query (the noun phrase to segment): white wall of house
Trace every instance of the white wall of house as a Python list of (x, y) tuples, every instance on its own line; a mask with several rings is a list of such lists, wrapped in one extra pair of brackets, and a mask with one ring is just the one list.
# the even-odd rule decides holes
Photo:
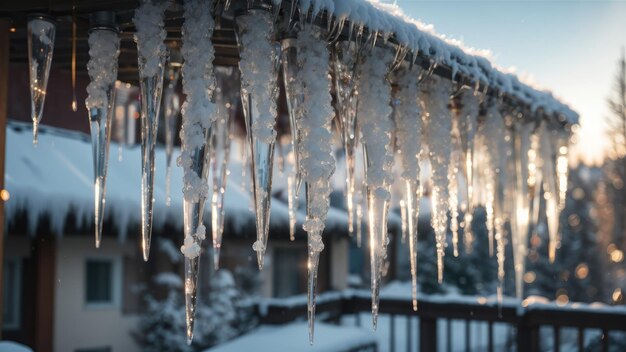
[[(57, 241), (56, 264), (56, 284), (54, 314), (54, 351), (72, 352), (81, 349), (88, 349), (110, 347), (112, 352), (128, 352), (139, 351), (139, 347), (132, 338), (130, 333), (137, 328), (138, 315), (122, 315), (122, 289), (130, 289), (122, 287), (123, 257), (133, 255), (137, 248), (132, 242), (121, 243), (116, 239), (104, 237), (100, 249), (95, 249), (94, 240), (91, 236), (65, 236)], [(113, 259), (113, 304), (91, 305), (86, 303), (86, 259), (100, 259)]]

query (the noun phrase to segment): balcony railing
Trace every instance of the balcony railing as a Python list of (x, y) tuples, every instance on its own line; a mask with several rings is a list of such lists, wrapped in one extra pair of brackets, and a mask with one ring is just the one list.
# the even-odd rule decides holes
[[(616, 348), (609, 336), (623, 334), (626, 338), (626, 310), (622, 307), (592, 307), (580, 304), (570, 304), (565, 306), (523, 302), (507, 299), (500, 306), (494, 300), (478, 297), (465, 297), (447, 298), (434, 296), (420, 298), (417, 311), (413, 311), (411, 300), (382, 297), (380, 301), (378, 333), (388, 341), (378, 341), (389, 351), (498, 351), (502, 350), (531, 351), (587, 351), (609, 351), (609, 347)], [(343, 293), (331, 293), (320, 295), (316, 309), (318, 319), (343, 325), (350, 324), (371, 328), (370, 310), (371, 302), (369, 295), (359, 291), (350, 291)], [(306, 318), (306, 301), (294, 299), (283, 301), (276, 299), (262, 303), (259, 307), (261, 322), (265, 324), (282, 324)]]

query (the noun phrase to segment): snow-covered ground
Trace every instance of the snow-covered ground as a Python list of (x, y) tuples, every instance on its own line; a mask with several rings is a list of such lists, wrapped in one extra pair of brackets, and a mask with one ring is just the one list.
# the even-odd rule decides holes
[(360, 328), (348, 326), (340, 326), (323, 323), (317, 323), (315, 327), (316, 339), (314, 345), (310, 346), (308, 340), (308, 326), (306, 322), (298, 322), (285, 325), (275, 326), (262, 326), (239, 338), (206, 351), (215, 352), (254, 351), (300, 351), (321, 352), (346, 351), (356, 347), (369, 345), (377, 340), (372, 335)]

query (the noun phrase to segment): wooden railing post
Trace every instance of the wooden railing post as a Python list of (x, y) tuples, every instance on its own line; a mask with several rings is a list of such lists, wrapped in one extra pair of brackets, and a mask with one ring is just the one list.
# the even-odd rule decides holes
[(430, 317), (420, 317), (419, 327), (420, 334), (419, 339), (420, 352), (437, 352), (437, 340), (438, 336), (437, 331), (437, 319)]
[(517, 341), (518, 351), (524, 351), (533, 352), (539, 350), (539, 330), (538, 326), (531, 326), (528, 322), (528, 311), (525, 310), (520, 317), (519, 322), (517, 326)]

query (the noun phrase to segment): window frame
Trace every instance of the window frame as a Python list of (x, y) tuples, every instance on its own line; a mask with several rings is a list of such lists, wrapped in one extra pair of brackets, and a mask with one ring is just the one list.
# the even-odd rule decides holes
[[(96, 255), (92, 255), (84, 257), (83, 266), (83, 300), (85, 309), (106, 309), (119, 308), (121, 300), (122, 272), (120, 258), (116, 256)], [(98, 262), (109, 262), (111, 266), (111, 297), (110, 301), (94, 302), (89, 302), (87, 295), (88, 286), (87, 269), (88, 263), (89, 261)]]
[[(22, 257), (7, 257), (5, 261), (3, 269), (3, 281), (7, 278), (4, 271), (8, 266), (9, 262), (13, 262), (15, 266), (15, 282), (13, 286), (13, 292), (15, 303), (11, 309), (15, 309), (15, 321), (9, 322), (4, 321), (4, 315), (2, 318), (2, 330), (12, 331), (19, 330), (21, 326), (21, 307), (22, 299), (21, 301), (23, 280), (22, 273)], [(3, 292), (3, 300), (4, 300), (6, 292)], [(7, 287), (9, 285), (4, 285), (4, 281), (3, 283), (3, 287)], [(6, 311), (9, 307), (5, 306), (4, 308)]]

